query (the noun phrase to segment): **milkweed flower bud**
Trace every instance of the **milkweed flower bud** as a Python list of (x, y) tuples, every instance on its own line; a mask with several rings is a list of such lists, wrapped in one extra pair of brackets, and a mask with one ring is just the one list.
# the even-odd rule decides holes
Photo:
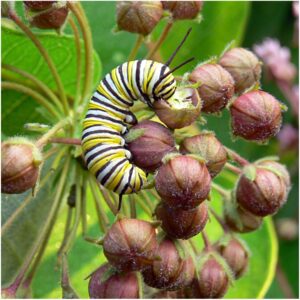
[(192, 19), (196, 18), (199, 13), (200, 12), (203, 5), (203, 1), (162, 1), (163, 8), (170, 11), (174, 20)]
[(232, 279), (229, 268), (226, 262), (218, 253), (214, 252), (208, 252), (202, 256), (199, 262), (198, 271), (198, 277), (195, 277), (190, 287), (187, 291), (191, 299), (192, 298), (222, 298), (228, 290), (229, 284)]
[(235, 203), (229, 202), (225, 202), (224, 211), (224, 217), (226, 225), (233, 231), (235, 232), (242, 233), (246, 233), (254, 231), (260, 228), (261, 225), (263, 220), (262, 217), (256, 216), (244, 209), (239, 205)]
[(217, 244), (217, 249), (220, 254), (226, 261), (232, 271), (235, 278), (236, 279), (240, 278), (245, 272), (247, 268), (248, 264), (249, 253), (245, 244), (240, 240), (236, 238), (227, 236)]
[(232, 97), (234, 93), (234, 81), (230, 73), (218, 64), (205, 64), (197, 67), (189, 76), (189, 80), (193, 82), (199, 82), (198, 92), (203, 103), (202, 107), (202, 111), (206, 113), (215, 113), (220, 111), (225, 108), (228, 102)]
[(105, 273), (108, 269), (110, 265), (106, 264), (99, 268), (91, 275), (88, 288), (90, 298), (95, 299), (103, 299), (108, 298), (115, 299), (124, 298), (131, 299), (135, 299), (139, 298), (139, 289), (137, 276), (135, 272), (125, 273), (116, 273), (110, 276), (106, 280), (104, 277)]
[(162, 200), (171, 208), (191, 209), (196, 207), (208, 197), (210, 189), (211, 178), (204, 162), (202, 162), (190, 156), (179, 155), (169, 158), (166, 158), (165, 162), (158, 170), (155, 180), (155, 187)]
[(175, 141), (169, 129), (162, 125), (156, 122), (145, 120), (136, 125), (131, 128), (131, 131), (137, 131), (141, 130), (141, 134), (139, 137), (128, 143), (128, 148), (132, 154), (132, 162), (139, 167), (148, 172), (154, 172), (162, 163), (162, 158), (168, 153), (176, 150), (175, 145)]
[(261, 168), (265, 168), (267, 169), (274, 172), (276, 174), (283, 180), (286, 186), (288, 191), (289, 191), (291, 184), (290, 174), (285, 166), (273, 160), (267, 159), (268, 158), (260, 160), (254, 163)]
[(180, 152), (184, 154), (190, 153), (199, 155), (204, 158), (206, 162), (206, 166), (212, 178), (216, 176), (223, 168), (227, 160), (227, 153), (225, 149), (218, 139), (215, 136), (214, 132), (210, 132), (206, 131), (194, 136), (185, 138), (182, 142), (180, 146)]
[[(255, 215), (263, 217), (269, 215), (276, 213), (282, 205), (286, 202), (288, 193), (288, 188), (286, 179), (279, 170), (267, 168), (261, 165), (251, 165), (246, 167), (238, 182), (236, 190), (236, 200), (243, 208)], [(249, 168), (253, 169), (253, 174), (251, 178), (247, 174)]]
[(196, 235), (203, 230), (207, 222), (208, 218), (208, 209), (206, 203), (202, 203), (196, 208), (191, 210), (173, 209), (169, 207), (164, 203), (160, 203), (156, 208), (155, 212), (157, 219), (162, 221), (162, 229), (166, 232), (169, 237), (179, 239), (188, 239)]
[(261, 74), (261, 63), (253, 52), (243, 48), (233, 48), (225, 53), (220, 59), (219, 64), (229, 72), (233, 78), (235, 83), (235, 90), (237, 93), (241, 93), (252, 86), (260, 80)]
[(279, 102), (271, 95), (263, 91), (256, 90), (243, 94), (234, 101), (230, 107), (231, 121), (232, 130), (234, 135), (242, 137), (247, 140), (263, 142), (276, 135), (280, 129), (282, 118), (282, 108)]
[(154, 102), (154, 110), (159, 119), (164, 123), (171, 129), (177, 129), (185, 127), (191, 124), (199, 117), (201, 109), (201, 100), (197, 91), (197, 90), (190, 88), (182, 88), (178, 87), (175, 93), (171, 99), (167, 102), (161, 99)]
[(27, 8), (29, 8), (34, 11), (42, 11), (51, 8), (53, 4), (57, 2), (58, 1), (23, 1), (23, 2)]
[(126, 218), (118, 220), (114, 223), (105, 236), (103, 246), (104, 253), (109, 262), (116, 268), (121, 271), (132, 271), (141, 270), (147, 267), (153, 263), (154, 258), (157, 247), (155, 228), (148, 222), (136, 219), (131, 219)]
[(30, 141), (25, 138), (11, 138), (1, 143), (1, 175), (2, 179), (1, 184), (1, 190), (3, 193), (14, 194), (22, 193), (36, 185), (39, 175), (39, 168), (42, 161), (42, 155), (39, 149), (35, 145), (34, 143)]
[(128, 31), (133, 33), (137, 33), (145, 36), (152, 32), (152, 31), (162, 17), (163, 12), (162, 5), (160, 1), (119, 1), (116, 8), (117, 18), (117, 23), (120, 30)]
[(152, 287), (168, 290), (177, 290), (186, 286), (190, 284), (193, 278), (194, 274), (194, 265), (191, 257), (184, 259), (181, 258), (177, 249), (173, 241), (167, 238), (165, 238), (159, 245), (157, 252), (157, 256), (160, 257), (160, 260), (155, 261), (151, 267), (146, 269), (142, 273), (143, 277), (146, 284)]
[(24, 1), (26, 11), (26, 15), (32, 27), (33, 26), (42, 29), (57, 29), (61, 28), (64, 24), (68, 15), (69, 10), (64, 2), (57, 3), (57, 1)]

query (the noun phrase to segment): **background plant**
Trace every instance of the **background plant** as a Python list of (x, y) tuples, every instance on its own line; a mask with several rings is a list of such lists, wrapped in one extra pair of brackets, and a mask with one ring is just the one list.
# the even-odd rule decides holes
[[(20, 257), (24, 258), (40, 233), (44, 233), (45, 220), (42, 216), (49, 216), (48, 212), (50, 203), (44, 195), (57, 194), (59, 190), (54, 189), (48, 178), (52, 177), (57, 187), (64, 191), (64, 202), (54, 229), (56, 234), (52, 235), (41, 266), (33, 283), (35, 297), (60, 296), (60, 288), (54, 289), (60, 273), (53, 270), (57, 245), (62, 239), (63, 227), (68, 214), (74, 214), (74, 209), (65, 205), (70, 188), (73, 183), (76, 172), (80, 172), (72, 159), (73, 170), (67, 171), (69, 155), (64, 155), (64, 150), (72, 153), (71, 157), (77, 156), (73, 147), (56, 147), (61, 159), (55, 159), (52, 168), (56, 168), (58, 174), (65, 168), (61, 175), (68, 174), (66, 184), (59, 180), (58, 175), (47, 172), (47, 162), (43, 168), (42, 179), (46, 174), (45, 185), (49, 186), (48, 190), (43, 185), (37, 197), (23, 202), (23, 196), (12, 196), (15, 200), (3, 197), (3, 255), (9, 251), (11, 255), (7, 256), (3, 270), (6, 274), (4, 286), (15, 276), (23, 262)], [(199, 24), (191, 21), (175, 22), (173, 31), (183, 34), (190, 25), (198, 37), (197, 41), (191, 38), (179, 54), (178, 61), (188, 55), (195, 55), (199, 61), (207, 59), (212, 55), (220, 54), (228, 42), (234, 39), (240, 44), (246, 27), (246, 18), (250, 13), (250, 5), (253, 13), (249, 18), (249, 30), (245, 36), (244, 45), (250, 47), (267, 35), (278, 34), (284, 44), (290, 43), (292, 30), (286, 30), (280, 35), (280, 22), (287, 21), (292, 24), (291, 9), (288, 4), (272, 4), (277, 14), (274, 23), (270, 23), (270, 31), (264, 26), (256, 26), (257, 30), (252, 31), (253, 23), (257, 24), (267, 9), (262, 4), (234, 3), (207, 3), (203, 9), (203, 22)], [(74, 39), (65, 35), (59, 36), (52, 33), (43, 33), (33, 30), (50, 53), (62, 79), (68, 104), (75, 104), (77, 99), (86, 101), (100, 78), (100, 65), (96, 55), (91, 53), (85, 45), (79, 65)], [(17, 76), (14, 71), (7, 70), (7, 65), (11, 65), (34, 75), (57, 93), (57, 89), (45, 63), (40, 60), (40, 55), (29, 39), (5, 26), (2, 29), (3, 38), (2, 67), (2, 78), (26, 87), (37, 88), (38, 84), (29, 78), (24, 81), (24, 76)], [(102, 59), (103, 67), (103, 74), (111, 70), (114, 66), (127, 60), (129, 46), (134, 44), (134, 36), (127, 33), (112, 35), (110, 30), (114, 25), (114, 3), (84, 3), (85, 8), (93, 34), (94, 44)], [(54, 125), (53, 116), (49, 117), (48, 112), (40, 106), (36, 109), (36, 103), (32, 99), (33, 95), (25, 96), (15, 91), (3, 90), (3, 137), (18, 134), (28, 135), (28, 131), (21, 129), (24, 123), (39, 122)], [(79, 236), (69, 254), (71, 281), (82, 297), (87, 293), (86, 286), (81, 279), (86, 276), (101, 263), (103, 256), (99, 257), (100, 250), (83, 242)], [(214, 129), (224, 144), (231, 146), (246, 157), (253, 160), (267, 154), (276, 153), (277, 142), (274, 140), (268, 145), (258, 147), (240, 140), (233, 144), (227, 132), (220, 132), (218, 118), (208, 117), (209, 128)], [(274, 241), (269, 238), (271, 225), (267, 222), (260, 231), (254, 235), (249, 234), (246, 238), (252, 252), (252, 261), (261, 266), (260, 272), (265, 266), (259, 263), (272, 248), (275, 252)], [(260, 295), (266, 291), (267, 283), (261, 292), (250, 289), (251, 271), (255, 270), (250, 264), (250, 272), (228, 293), (239, 297)], [(97, 217), (92, 206), (93, 190), (88, 189), (87, 196), (89, 220), (95, 226), (88, 226), (90, 236), (99, 237), (96, 221)], [(177, 37), (171, 33), (159, 49), (163, 58), (168, 56), (177, 43)], [(282, 257), (292, 250), (285, 251), (288, 247), (297, 253), (297, 242), (283, 242)], [(76, 83), (81, 70), (86, 70), (81, 82), (88, 82), (90, 87), (83, 83), (80, 96), (74, 96), (79, 89)], [(221, 231), (216, 222), (212, 221), (208, 228), (208, 235), (219, 235)], [(292, 165), (297, 152), (293, 149), (288, 153), (284, 153), (284, 159)], [(260, 238), (271, 243), (265, 243), (265, 248), (256, 253), (251, 244), (258, 244)], [(106, 206), (108, 221), (100, 210), (95, 209), (99, 214), (99, 219), (112, 223), (113, 217)], [(284, 207), (282, 214), (286, 211), (286, 216), (293, 216), (295, 202)], [(166, 21), (162, 20), (153, 33), (154, 39), (159, 36)], [(289, 203), (297, 201), (297, 187), (295, 184), (290, 195)], [(67, 131), (67, 137), (79, 137), (79, 132), (71, 126)], [(273, 92), (282, 100), (282, 95), (270, 84), (264, 85), (264, 89)], [(90, 42), (86, 23), (82, 19), (86, 46)], [(221, 176), (216, 180), (225, 187), (230, 187), (233, 181), (229, 182)], [(290, 271), (286, 273), (294, 279), (295, 293), (297, 293), (297, 273)], [(263, 287), (267, 277), (272, 275), (268, 270), (265, 275), (260, 276), (260, 287)], [(41, 279), (52, 271), (53, 276), (46, 282)], [(143, 57), (146, 53), (146, 48), (141, 47), (138, 57)], [(288, 112), (284, 117), (294, 123), (292, 113)], [(218, 194), (213, 194), (213, 204), (218, 205)], [(25, 289), (33, 273), (29, 273), (24, 284)], [(43, 126), (26, 125), (28, 127), (43, 130)], [(139, 218), (147, 218), (146, 214), (139, 210)], [(104, 23), (99, 25), (100, 14), (106, 14), (102, 19)], [(273, 258), (268, 262), (272, 269), (275, 263)], [(94, 59), (93, 70), (89, 69), (92, 58)], [(64, 29), (71, 33), (72, 24)], [(75, 238), (75, 228), (69, 233)], [(99, 198), (100, 203), (104, 206), (103, 198)], [(106, 17), (108, 11), (112, 14), (110, 18)], [(105, 224), (100, 221), (101, 231)], [(13, 98), (19, 100), (12, 105)], [(30, 219), (34, 221), (36, 226), (32, 226)], [(102, 207), (96, 201), (96, 208)], [(11, 249), (17, 249), (16, 256)], [(22, 16), (21, 4), (18, 8)], [(76, 229), (78, 215), (74, 223)], [(228, 118), (224, 111), (223, 119)], [(279, 11), (277, 5), (283, 5)], [(39, 92), (46, 92), (39, 87)], [(224, 177), (234, 176), (229, 173)], [(220, 12), (217, 17), (215, 10)], [(246, 294), (240, 294), (243, 289)], [(122, 37), (123, 44), (119, 45)], [(34, 138), (39, 135), (31, 134)], [(65, 97), (60, 95), (61, 101)], [(82, 260), (78, 261), (79, 254)], [(37, 243), (38, 248), (42, 245)], [(24, 231), (18, 230), (22, 227)], [(199, 238), (197, 242), (202, 243)]]

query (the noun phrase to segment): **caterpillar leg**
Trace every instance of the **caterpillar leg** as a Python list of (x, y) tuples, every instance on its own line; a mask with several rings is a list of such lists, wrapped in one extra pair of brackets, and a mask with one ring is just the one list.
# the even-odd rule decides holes
[[(126, 191), (129, 187), (131, 189), (132, 193), (136, 193), (137, 192), (136, 190), (131, 184), (127, 183), (125, 186), (124, 190)], [(124, 194), (119, 194), (119, 199), (118, 208), (118, 212), (120, 211), (122, 204), (122, 199)]]
[(119, 196), (119, 200), (117, 212), (119, 213), (122, 205), (122, 200), (123, 194), (120, 194)]

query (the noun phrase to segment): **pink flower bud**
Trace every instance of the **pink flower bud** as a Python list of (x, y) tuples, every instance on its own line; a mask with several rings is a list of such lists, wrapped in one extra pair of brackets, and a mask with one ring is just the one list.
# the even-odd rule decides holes
[(276, 213), (282, 205), (286, 202), (287, 198), (288, 191), (288, 187), (286, 183), (286, 179), (281, 175), (280, 171), (270, 170), (264, 166), (251, 166), (255, 172), (253, 178), (249, 178), (245, 172), (239, 179), (236, 191), (236, 200), (242, 207), (250, 212), (255, 215), (263, 217), (269, 215)]
[(39, 150), (35, 145), (35, 144), (24, 138), (12, 138), (2, 142), (1, 147), (2, 156), (1, 159), (1, 175), (2, 179), (1, 184), (1, 192), (9, 194), (17, 194), (22, 193), (29, 189), (34, 187), (38, 179), (39, 173), (39, 167), (42, 161), (42, 155)]
[(234, 203), (226, 203), (224, 209), (224, 216), (226, 224), (232, 231), (240, 233), (246, 233), (254, 231), (260, 228), (261, 225), (263, 220), (262, 217), (259, 217), (254, 215), (240, 206)]
[(104, 253), (110, 263), (120, 271), (130, 271), (141, 270), (152, 264), (157, 246), (155, 228), (148, 222), (136, 219), (129, 219), (125, 218), (115, 222), (105, 236), (103, 246)]
[(34, 11), (40, 11), (45, 10), (51, 8), (53, 4), (57, 2), (58, 1), (23, 1), (23, 2), (27, 8), (29, 8)]
[(226, 261), (233, 273), (235, 278), (236, 279), (240, 278), (245, 272), (247, 268), (248, 264), (249, 253), (248, 253), (247, 249), (244, 244), (239, 240), (236, 238), (230, 238), (226, 237), (225, 239), (220, 241), (217, 246), (218, 251)]
[(198, 160), (189, 156), (180, 155), (171, 158), (159, 168), (155, 180), (155, 187), (162, 200), (170, 207), (174, 208), (191, 209), (196, 207), (207, 198), (210, 190), (210, 186), (211, 178), (204, 162)]
[(89, 283), (89, 294), (90, 298), (95, 299), (102, 299), (106, 298), (117, 299), (123, 298), (128, 299), (135, 299), (139, 298), (139, 290), (138, 281), (136, 273), (132, 272), (128, 273), (117, 273), (112, 275), (107, 279), (103, 278), (105, 273), (108, 269), (109, 265), (105, 264), (96, 270), (91, 276)]
[(233, 48), (224, 54), (220, 59), (219, 64), (229, 72), (233, 78), (235, 82), (235, 92), (240, 93), (254, 85), (257, 82), (259, 82), (261, 75), (261, 64), (258, 59), (254, 54), (254, 53), (246, 49), (242, 48)]
[(162, 163), (162, 158), (168, 153), (176, 150), (175, 145), (175, 141), (169, 129), (162, 125), (156, 122), (145, 120), (136, 125), (131, 128), (131, 130), (143, 130), (141, 136), (128, 143), (128, 148), (132, 154), (132, 162), (139, 167), (148, 172), (154, 172)]
[(203, 103), (202, 111), (206, 113), (213, 113), (218, 112), (225, 108), (228, 102), (234, 94), (234, 81), (229, 72), (224, 69), (224, 68), (217, 64), (205, 64), (197, 67), (189, 76), (189, 80), (193, 82), (199, 82), (200, 84), (198, 91), (201, 99)]
[(205, 159), (208, 170), (212, 178), (216, 176), (223, 168), (227, 160), (227, 153), (225, 149), (218, 139), (214, 136), (216, 135), (212, 132), (202, 132), (197, 135), (192, 137), (188, 137), (183, 140), (180, 146), (180, 152), (184, 154), (190, 153), (192, 154), (196, 154), (200, 156)]
[(203, 3), (203, 1), (161, 1), (164, 9), (171, 11), (173, 19), (178, 20), (188, 19), (192, 19), (196, 18), (200, 11), (202, 7)]
[(200, 204), (198, 207), (192, 210), (173, 209), (161, 202), (156, 208), (155, 212), (157, 219), (162, 221), (162, 228), (167, 234), (170, 237), (178, 239), (188, 239), (196, 235), (203, 230), (205, 226), (208, 219), (208, 209), (205, 203)]
[(201, 258), (198, 273), (198, 278), (194, 278), (189, 290), (188, 289), (189, 298), (222, 298), (225, 294), (229, 286), (230, 280), (230, 276), (229, 272), (228, 267), (224, 259), (216, 253), (208, 253)]
[(193, 278), (194, 274), (194, 267), (193, 262), (191, 258), (182, 259), (173, 241), (166, 238), (161, 242), (157, 251), (157, 256), (159, 256), (161, 260), (155, 260), (151, 268), (145, 269), (142, 273), (145, 283), (150, 286), (161, 289), (170, 290), (177, 290), (186, 286), (190, 284)]
[(280, 128), (282, 120), (281, 107), (280, 103), (271, 95), (263, 91), (256, 90), (244, 94), (237, 98), (230, 107), (231, 119), (232, 117), (231, 123), (233, 134), (244, 138), (247, 140), (263, 142), (276, 135)]
[(117, 23), (120, 30), (123, 30), (144, 35), (145, 36), (152, 32), (152, 31), (162, 17), (163, 10), (162, 5), (160, 1), (119, 1), (116, 8), (117, 12)]

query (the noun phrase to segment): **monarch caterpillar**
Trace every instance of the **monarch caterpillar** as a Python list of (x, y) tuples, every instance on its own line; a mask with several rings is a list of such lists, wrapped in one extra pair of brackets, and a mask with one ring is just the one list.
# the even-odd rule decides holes
[(119, 208), (120, 208), (122, 195), (139, 191), (146, 182), (146, 173), (141, 169), (130, 162), (131, 156), (130, 151), (125, 148), (125, 141), (124, 136), (128, 131), (128, 124), (136, 124), (137, 120), (133, 113), (128, 109), (133, 105), (133, 101), (140, 100), (152, 108), (152, 103), (160, 98), (167, 101), (174, 95), (176, 88), (176, 83), (174, 78), (172, 72), (194, 59), (192, 58), (186, 61), (171, 70), (168, 67), (178, 51), (185, 41), (191, 30), (190, 28), (184, 38), (169, 59), (166, 64), (159, 63), (151, 60), (137, 60), (123, 63), (114, 69), (101, 80), (96, 90), (90, 100), (88, 110), (85, 118), (83, 122), (82, 143), (83, 152), (87, 168), (95, 175), (97, 179), (102, 185), (120, 195)]

